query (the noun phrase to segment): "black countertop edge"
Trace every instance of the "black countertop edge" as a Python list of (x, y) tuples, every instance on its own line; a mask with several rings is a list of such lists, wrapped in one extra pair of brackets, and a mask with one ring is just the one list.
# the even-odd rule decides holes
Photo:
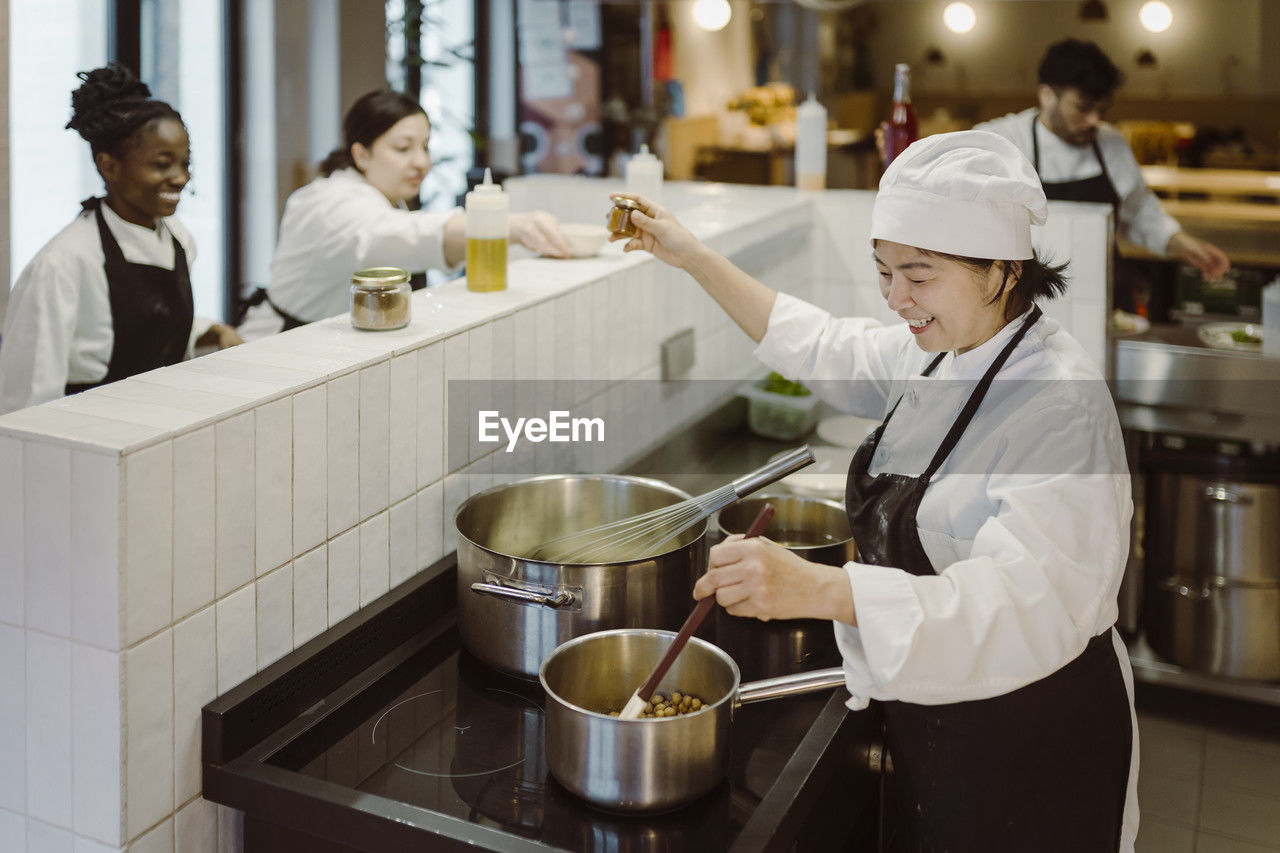
[[(838, 771), (861, 762), (866, 766), (868, 746), (880, 740), (881, 724), (878, 704), (864, 711), (853, 712), (846, 705), (848, 694), (843, 688), (833, 692), (817, 718), (774, 784), (757, 807), (730, 849), (731, 853), (781, 853), (792, 849), (806, 822)], [(844, 791), (850, 802), (858, 801), (861, 792)], [(852, 773), (845, 777), (857, 781), (865, 778), (860, 774)]]
[(341, 685), (356, 677), (436, 621), (451, 615), (456, 605), (456, 554), (452, 553), (364, 607), (205, 706), (202, 712), (202, 761), (206, 767), (227, 764), (276, 731), (306, 714)]
[[(365, 794), (288, 769), (291, 751), (306, 752), (308, 739), (325, 736), (324, 729), (364, 703), (374, 708), (421, 673), (421, 658), (437, 657), (456, 647), (456, 557), (450, 555), (212, 702), (203, 709), (203, 794), (206, 799), (243, 811), (250, 818), (347, 845), (353, 849), (392, 853), (422, 850), (425, 833), (433, 836), (432, 849), (527, 852), (552, 850), (547, 844), (380, 796)], [(877, 714), (847, 710), (844, 691), (834, 692), (731, 848), (737, 853), (789, 850), (801, 833), (819, 799), (838, 770), (866, 757), (857, 744), (873, 739), (879, 730)]]

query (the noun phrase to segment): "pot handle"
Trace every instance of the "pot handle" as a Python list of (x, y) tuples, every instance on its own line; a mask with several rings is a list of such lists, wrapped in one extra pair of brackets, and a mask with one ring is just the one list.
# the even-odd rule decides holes
[(1206, 485), (1202, 495), (1204, 500), (1217, 503), (1226, 503), (1250, 506), (1254, 501), (1249, 495), (1233, 490), (1224, 484)]
[(845, 677), (842, 667), (834, 667), (746, 683), (740, 686), (734, 703), (735, 707), (755, 702), (815, 692), (845, 685)]
[(471, 589), (474, 593), (516, 600), (521, 602), (541, 605), (553, 608), (560, 608), (567, 607), (573, 604), (575, 600), (573, 593), (566, 590), (546, 591), (538, 592), (519, 589), (498, 584), (484, 583), (479, 582), (471, 584)]

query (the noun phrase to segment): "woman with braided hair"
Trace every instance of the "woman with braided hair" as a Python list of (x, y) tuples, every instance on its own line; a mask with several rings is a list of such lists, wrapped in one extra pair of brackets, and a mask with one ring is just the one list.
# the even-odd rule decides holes
[(232, 346), (241, 340), (232, 327), (194, 319), (189, 267), (196, 253), (192, 236), (174, 215), (190, 173), (189, 138), (179, 113), (168, 104), (150, 97), (150, 90), (123, 67), (113, 65), (77, 74), (83, 83), (72, 93), (72, 116), (67, 125), (87, 141), (107, 193), (83, 202), (81, 213), (37, 253), (15, 282), (3, 330), (0, 358), (0, 414), (34, 405), (183, 360), (198, 345)]

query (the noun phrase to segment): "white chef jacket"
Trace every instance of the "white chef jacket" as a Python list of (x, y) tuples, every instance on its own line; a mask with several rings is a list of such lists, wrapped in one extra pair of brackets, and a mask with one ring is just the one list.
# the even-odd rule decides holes
[(293, 193), (288, 199), (281, 224), (279, 242), (271, 264), (270, 300), (283, 311), (303, 321), (315, 321), (346, 312), (350, 305), (350, 281), (353, 271), (376, 266), (398, 267), (413, 273), (431, 269), (446, 269), (443, 240), (445, 223), (458, 209), (443, 212), (413, 211), (396, 207), (358, 171), (350, 167), (316, 179)]
[[(1118, 130), (1109, 123), (1101, 123), (1097, 130), (1097, 142), (1109, 177), (1120, 200), (1117, 232), (1120, 236), (1157, 254), (1165, 254), (1169, 239), (1181, 230), (1179, 223), (1161, 209), (1159, 200), (1146, 184), (1131, 148)], [(1066, 142), (1038, 121), (1036, 108), (1031, 108), (975, 125), (974, 129), (994, 132), (1013, 142), (1029, 160), (1033, 159), (1032, 131), (1033, 122), (1039, 145), (1039, 175), (1044, 182), (1053, 183), (1097, 177), (1102, 171), (1091, 145), (1078, 146)]]
[[(104, 254), (94, 212), (85, 210), (38, 251), (19, 276), (11, 293), (0, 343), (0, 414), (63, 397), (66, 384), (98, 383), (106, 376), (113, 349), (114, 335)], [(197, 253), (194, 238), (176, 217), (163, 218), (156, 230), (125, 221), (105, 203), (100, 206), (105, 220), (126, 261), (173, 269), (175, 254), (171, 238), (176, 237), (186, 253), (189, 273)], [(195, 340), (208, 331), (213, 321), (195, 318), (185, 357), (191, 357)]]
[[(898, 569), (849, 562), (846, 566), (859, 625), (834, 624), (854, 711), (873, 699), (938, 704), (991, 698), (1047, 677), (1078, 656), (1092, 636), (1110, 631), (1132, 705), (1132, 673), (1123, 642), (1112, 629), (1118, 614), (1117, 595), (1127, 557), (1132, 504), (1129, 478), (1117, 414), (1092, 359), (1056, 321), (1042, 316), (1014, 349), (973, 420), (926, 490), (916, 515), (921, 544), (938, 574), (918, 577)], [(820, 309), (780, 293), (755, 355), (787, 378), (805, 382), (821, 397), (847, 413), (882, 419), (901, 396), (902, 401), (885, 431), (869, 472), (919, 476), (928, 465), (976, 383), (1020, 326), (1020, 317), (982, 345), (962, 355), (948, 353), (930, 377), (919, 376), (935, 355), (921, 351), (904, 323), (887, 327), (872, 319), (837, 319)], [(1131, 849), (1137, 830), (1136, 784), (1138, 745), (1136, 718), (1121, 849)]]

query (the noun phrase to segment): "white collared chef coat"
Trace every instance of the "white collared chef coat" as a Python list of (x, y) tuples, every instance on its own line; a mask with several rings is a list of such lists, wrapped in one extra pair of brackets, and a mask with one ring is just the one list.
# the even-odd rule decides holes
[[(1114, 126), (1104, 122), (1098, 126), (1096, 139), (1110, 180), (1121, 201), (1116, 229), (1118, 235), (1157, 254), (1165, 254), (1170, 238), (1181, 230), (1180, 224), (1162, 209), (1158, 197), (1149, 189), (1128, 143)], [(1013, 142), (1029, 160), (1033, 162), (1032, 129), (1034, 125), (1039, 145), (1039, 175), (1045, 183), (1054, 183), (1092, 178), (1102, 171), (1091, 145), (1077, 146), (1064, 141), (1038, 121), (1036, 108), (1032, 108), (978, 124), (974, 129), (994, 132)]]
[[(1052, 674), (1078, 656), (1092, 636), (1110, 632), (1132, 705), (1132, 672), (1123, 642), (1112, 628), (1118, 615), (1117, 595), (1128, 553), (1132, 504), (1128, 471), (1117, 415), (1098, 370), (1081, 346), (1053, 320), (1042, 316), (1015, 348), (963, 436), (926, 490), (916, 515), (920, 541), (937, 574), (917, 577), (899, 569), (849, 562), (846, 567), (859, 626), (835, 623), (852, 709), (861, 709), (872, 699), (937, 704), (983, 699), (1007, 693)], [(842, 319), (781, 293), (755, 355), (789, 379), (803, 381), (827, 402), (848, 413), (882, 420), (901, 396), (902, 402), (888, 424), (869, 472), (919, 476), (928, 465), (976, 383), (1022, 323), (1019, 317), (982, 345), (962, 355), (948, 353), (930, 377), (919, 376), (935, 355), (919, 349), (905, 323), (886, 326), (872, 319)], [(1131, 849), (1137, 829), (1137, 750), (1136, 721), (1121, 848)]]
[(301, 320), (311, 322), (343, 313), (350, 308), (350, 280), (353, 272), (369, 267), (392, 266), (414, 273), (430, 269), (446, 269), (443, 240), (445, 223), (458, 209), (442, 212), (409, 210), (396, 207), (358, 171), (350, 167), (316, 179), (293, 193), (288, 199), (280, 228), (279, 242), (271, 264), (270, 300), (281, 310)]
[[(0, 342), (0, 414), (63, 397), (66, 385), (100, 382), (106, 375), (115, 341), (104, 255), (94, 212), (84, 210), (69, 225), (51, 239), (23, 269), (11, 293)], [(167, 217), (154, 229), (124, 221), (105, 203), (100, 206), (105, 220), (126, 261), (173, 269), (175, 254), (171, 238), (176, 237), (186, 253), (189, 273), (197, 253), (194, 238), (176, 217)], [(197, 318), (193, 322), (186, 357), (191, 357), (195, 340), (207, 332), (213, 321)]]

